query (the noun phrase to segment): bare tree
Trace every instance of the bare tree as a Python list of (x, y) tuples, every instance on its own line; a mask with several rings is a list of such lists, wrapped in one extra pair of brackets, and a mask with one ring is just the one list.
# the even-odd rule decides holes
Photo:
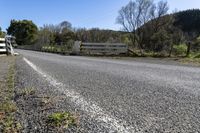
[(138, 28), (139, 28), (147, 22), (148, 22), (150, 18), (149, 16), (150, 10), (153, 4), (153, 1), (151, 0), (134, 0), (136, 1), (131, 1), (124, 7), (119, 11), (119, 16), (117, 18), (117, 23), (122, 25), (125, 31), (130, 32), (132, 37), (132, 42), (135, 46), (136, 45), (137, 37), (137, 32)]
[(150, 21), (152, 22), (152, 26), (154, 26), (154, 32), (158, 32), (156, 31), (164, 24), (159, 23), (160, 18), (167, 14), (167, 13), (169, 9), (169, 7), (167, 1), (160, 1), (156, 4), (158, 5), (154, 4), (152, 6), (150, 12), (150, 19), (154, 21)]
[[(119, 11), (119, 15), (117, 18), (117, 23), (122, 25), (124, 30), (130, 33), (130, 37), (134, 46), (138, 45), (139, 48), (142, 54), (142, 46), (141, 41), (144, 35), (141, 30), (145, 25), (148, 22), (152, 20), (159, 19), (157, 18), (161, 17), (166, 14), (169, 9), (168, 7), (168, 3), (165, 1), (161, 1), (156, 5), (153, 0), (133, 0), (135, 1), (131, 1)], [(156, 27), (158, 23), (156, 22), (155, 26), (156, 24)], [(153, 22), (155, 23), (154, 21), (151, 22)]]
[(167, 13), (169, 9), (169, 7), (167, 1), (160, 1), (159, 3), (158, 1), (157, 8), (157, 17), (161, 17)]

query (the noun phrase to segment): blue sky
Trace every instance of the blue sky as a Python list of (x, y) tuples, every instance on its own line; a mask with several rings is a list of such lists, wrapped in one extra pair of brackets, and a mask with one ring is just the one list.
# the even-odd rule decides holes
[[(19, 20), (23, 19), (27, 19), (31, 20), (39, 26), (43, 26), (43, 24), (57, 24), (65, 20), (66, 20), (72, 23), (74, 27), (84, 27), (88, 28), (97, 27), (105, 29), (110, 29), (119, 30), (120, 26), (115, 23), (116, 18), (118, 14), (118, 10), (123, 6), (127, 4), (131, 0), (0, 0), (0, 26), (4, 31), (8, 27), (11, 19), (15, 19)], [(167, 0), (170, 6), (170, 11), (175, 9), (182, 10), (194, 8), (200, 8), (200, 0)]]

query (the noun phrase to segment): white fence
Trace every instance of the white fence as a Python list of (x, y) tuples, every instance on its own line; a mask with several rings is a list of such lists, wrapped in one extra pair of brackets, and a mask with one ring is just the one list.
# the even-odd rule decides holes
[(5, 53), (7, 52), (6, 45), (5, 38), (0, 38), (0, 53), (6, 54)]
[(4, 38), (0, 38), (0, 54), (9, 54), (14, 55), (15, 54), (13, 49), (11, 41), (11, 37), (8, 36)]
[(6, 42), (7, 50), (8, 54), (14, 55), (15, 54), (14, 51), (11, 41), (9, 37), (6, 38)]
[(87, 43), (76, 42), (75, 41), (74, 50), (76, 53), (85, 54), (97, 55), (99, 54), (108, 55), (112, 55), (127, 54), (128, 52), (128, 46), (124, 44), (120, 43)]

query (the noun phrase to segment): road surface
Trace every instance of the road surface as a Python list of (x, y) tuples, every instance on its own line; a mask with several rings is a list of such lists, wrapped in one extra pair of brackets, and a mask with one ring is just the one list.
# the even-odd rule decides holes
[[(196, 133), (200, 132), (200, 68), (196, 67), (183, 66), (172, 64), (162, 64), (161, 60), (158, 63), (129, 61), (96, 58), (92, 57), (66, 56), (62, 56), (54, 54), (44, 53), (30, 51), (18, 50), (18, 51), (23, 57), (19, 59), (18, 63), (19, 68), (28, 69), (27, 73), (29, 77), (33, 78), (30, 73), (35, 73), (38, 79), (45, 80), (53, 90), (58, 91), (64, 94), (68, 100), (67, 102), (79, 111), (82, 111), (88, 119), (88, 132), (121, 132), (125, 133), (150, 132), (171, 132), (187, 132)], [(94, 121), (90, 124), (90, 119)], [(25, 79), (24, 83), (29, 81)], [(38, 82), (33, 84), (37, 86)]]

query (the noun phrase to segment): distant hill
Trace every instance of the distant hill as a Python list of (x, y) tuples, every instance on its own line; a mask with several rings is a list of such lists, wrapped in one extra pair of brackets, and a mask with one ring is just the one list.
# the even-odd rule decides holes
[(200, 9), (193, 9), (189, 10), (178, 12), (174, 14), (175, 16), (175, 20), (174, 25), (182, 29), (182, 31), (187, 32), (195, 32), (199, 34), (200, 32)]
[(148, 26), (146, 25), (151, 26), (152, 22), (158, 21), (160, 23), (165, 23), (163, 22), (167, 20), (167, 18), (174, 16), (174, 20), (175, 19), (173, 24), (174, 26), (179, 28), (180, 29), (184, 32), (195, 32), (199, 34), (200, 34), (200, 9), (192, 9), (188, 10), (177, 12), (173, 14), (168, 14), (164, 16), (159, 18), (159, 19), (152, 20), (148, 22), (143, 26), (141, 27), (144, 28)]

